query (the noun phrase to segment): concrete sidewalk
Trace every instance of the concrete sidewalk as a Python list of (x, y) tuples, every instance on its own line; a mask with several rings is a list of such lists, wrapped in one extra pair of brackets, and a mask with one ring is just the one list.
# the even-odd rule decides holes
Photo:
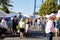
[[(25, 38), (21, 39), (18, 37), (14, 37), (10, 38), (8, 37), (2, 40), (46, 40), (46, 37), (36, 38)], [(56, 38), (54, 36), (53, 40), (60, 40), (60, 37)]]

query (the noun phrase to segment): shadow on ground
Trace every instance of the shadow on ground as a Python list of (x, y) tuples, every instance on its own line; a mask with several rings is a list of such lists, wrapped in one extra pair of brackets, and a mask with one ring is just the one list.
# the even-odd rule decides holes
[(30, 35), (29, 34), (30, 38), (40, 38), (45, 37), (45, 33), (43, 33), (39, 31), (32, 31), (29, 33)]
[[(29, 36), (26, 38), (41, 38), (46, 37), (45, 33), (43, 33), (39, 31), (30, 31)], [(0, 36), (0, 40), (2, 40), (7, 37), (20, 37), (18, 32), (17, 35), (12, 35), (12, 33), (6, 33), (4, 37), (2, 36)], [(25, 38), (25, 35), (24, 36)]]

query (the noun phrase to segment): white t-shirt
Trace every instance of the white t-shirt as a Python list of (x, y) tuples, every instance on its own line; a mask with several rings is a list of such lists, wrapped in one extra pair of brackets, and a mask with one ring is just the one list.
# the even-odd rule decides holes
[(40, 20), (38, 18), (37, 23), (38, 24), (40, 24)]
[(28, 30), (29, 25), (27, 23), (25, 29)]
[(21, 21), (19, 23), (20, 28), (25, 28), (25, 25), (24, 27), (25, 23)]
[(29, 29), (29, 25), (27, 24), (26, 24), (25, 30), (27, 33)]
[(4, 20), (1, 21), (1, 26), (5, 28), (8, 28), (7, 22)]
[(45, 25), (46, 21), (44, 20), (42, 20), (40, 21), (42, 25)]

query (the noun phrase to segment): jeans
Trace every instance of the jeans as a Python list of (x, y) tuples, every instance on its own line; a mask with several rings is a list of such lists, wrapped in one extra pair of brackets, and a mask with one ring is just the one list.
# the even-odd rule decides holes
[(47, 40), (53, 40), (53, 33), (51, 31), (50, 33), (46, 33)]

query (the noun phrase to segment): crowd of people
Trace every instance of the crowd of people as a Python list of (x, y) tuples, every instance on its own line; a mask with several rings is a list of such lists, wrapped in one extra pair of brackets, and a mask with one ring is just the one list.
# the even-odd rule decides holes
[(9, 22), (5, 20), (5, 17), (2, 17), (0, 21), (0, 35), (3, 35), (5, 33), (3, 32), (9, 31), (7, 32), (11, 31), (12, 33), (12, 34), (16, 35), (18, 29), (17, 28), (17, 27), (21, 27), (19, 28), (20, 32), (20, 38), (23, 38), (24, 36), (24, 31), (26, 35), (27, 38), (29, 34), (29, 32), (31, 27), (38, 27), (36, 28), (44, 33), (46, 33), (47, 40), (52, 40), (54, 32), (57, 38), (57, 36), (60, 30), (60, 17), (56, 18), (50, 17), (46, 17), (34, 18), (20, 18), (19, 22), (16, 16), (14, 16), (14, 18), (9, 21)]

